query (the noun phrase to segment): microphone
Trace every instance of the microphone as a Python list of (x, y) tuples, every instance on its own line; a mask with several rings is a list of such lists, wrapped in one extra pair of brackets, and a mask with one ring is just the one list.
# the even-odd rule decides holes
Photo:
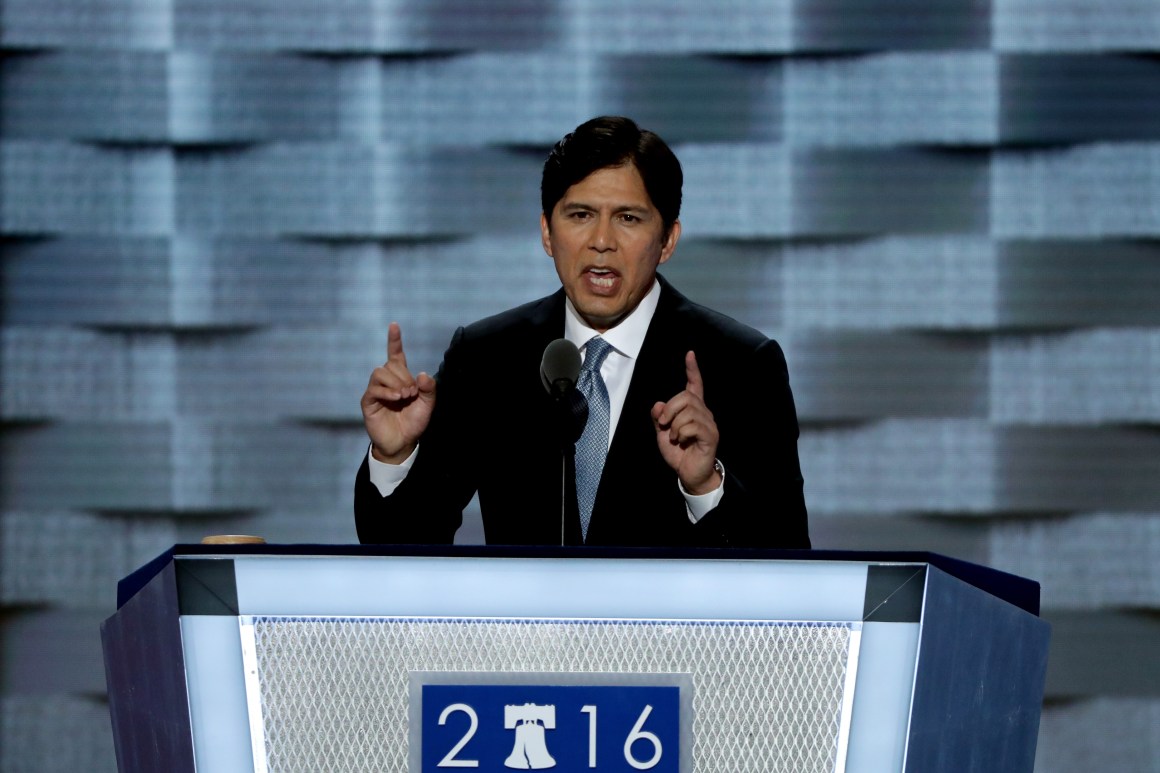
[(540, 368), (540, 374), (544, 387), (554, 398), (559, 399), (568, 394), (575, 386), (581, 367), (581, 358), (578, 348), (565, 338), (553, 340), (545, 349)]
[(574, 462), (575, 444), (583, 432), (588, 416), (588, 404), (583, 394), (575, 388), (581, 368), (581, 358), (578, 348), (566, 339), (561, 338), (553, 341), (545, 348), (540, 367), (541, 380), (553, 403), (555, 429), (561, 453), (561, 501), (560, 544), (581, 544), (579, 517), (574, 489), (570, 482), (574, 480), (575, 472)]
[(556, 423), (562, 448), (571, 449), (583, 432), (588, 416), (588, 405), (584, 395), (575, 388), (581, 367), (581, 360), (578, 348), (566, 339), (561, 338), (551, 342), (546, 348), (542, 359), (540, 371), (542, 383), (553, 399), (556, 407)]

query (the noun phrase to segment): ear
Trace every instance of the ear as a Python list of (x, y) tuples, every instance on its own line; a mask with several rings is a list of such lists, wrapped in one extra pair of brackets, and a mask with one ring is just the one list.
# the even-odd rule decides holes
[(540, 221), (542, 245), (545, 252), (549, 257), (554, 257), (552, 252), (549, 221), (545, 215), (541, 213)]
[(665, 239), (658, 264), (663, 264), (670, 258), (675, 250), (681, 234), (681, 225), (678, 219), (672, 225)]

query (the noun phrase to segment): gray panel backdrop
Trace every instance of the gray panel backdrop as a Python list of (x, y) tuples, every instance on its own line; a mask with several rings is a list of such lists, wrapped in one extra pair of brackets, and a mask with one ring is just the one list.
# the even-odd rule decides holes
[[(1040, 579), (1055, 635), (1037, 771), (1160, 771), (1160, 191), (1160, 7), (1152, 0), (658, 0), (633, 4), (595, 0), (4, 0), (0, 5), (0, 314), (0, 771), (114, 770), (97, 626), (113, 610), (115, 581), (171, 544), (234, 530), (281, 542), (354, 542), (350, 482), (365, 447), (357, 403), (370, 369), (383, 359), (387, 321), (403, 322), (411, 364), (434, 370), (454, 326), (554, 289), (555, 277), (537, 242), (538, 168), (551, 142), (586, 118), (599, 113), (628, 113), (672, 142), (687, 170), (685, 238), (667, 274), (682, 289), (783, 341), (803, 425), (801, 451), (815, 545), (829, 548), (932, 549)], [(459, 538), (480, 540), (471, 522)]]

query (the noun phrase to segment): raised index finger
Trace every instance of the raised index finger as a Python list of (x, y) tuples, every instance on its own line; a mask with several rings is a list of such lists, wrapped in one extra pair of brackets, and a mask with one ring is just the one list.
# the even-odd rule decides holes
[(388, 330), (388, 337), (387, 350), (388, 362), (396, 361), (406, 369), (407, 364), (402, 342), (401, 329), (397, 322), (390, 322)]
[(704, 390), (702, 378), (696, 359), (695, 353), (690, 350), (686, 355), (685, 362), (687, 383), (686, 390), (703, 399), (704, 397)]

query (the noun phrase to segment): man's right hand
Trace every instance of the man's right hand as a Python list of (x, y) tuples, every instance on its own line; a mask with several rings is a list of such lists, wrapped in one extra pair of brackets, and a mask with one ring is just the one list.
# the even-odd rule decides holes
[(408, 369), (399, 324), (392, 322), (388, 327), (387, 362), (373, 371), (361, 401), (364, 424), (372, 444), (371, 455), (379, 461), (392, 464), (400, 464), (410, 456), (427, 426), (435, 403), (436, 381), (424, 371), (413, 377)]

